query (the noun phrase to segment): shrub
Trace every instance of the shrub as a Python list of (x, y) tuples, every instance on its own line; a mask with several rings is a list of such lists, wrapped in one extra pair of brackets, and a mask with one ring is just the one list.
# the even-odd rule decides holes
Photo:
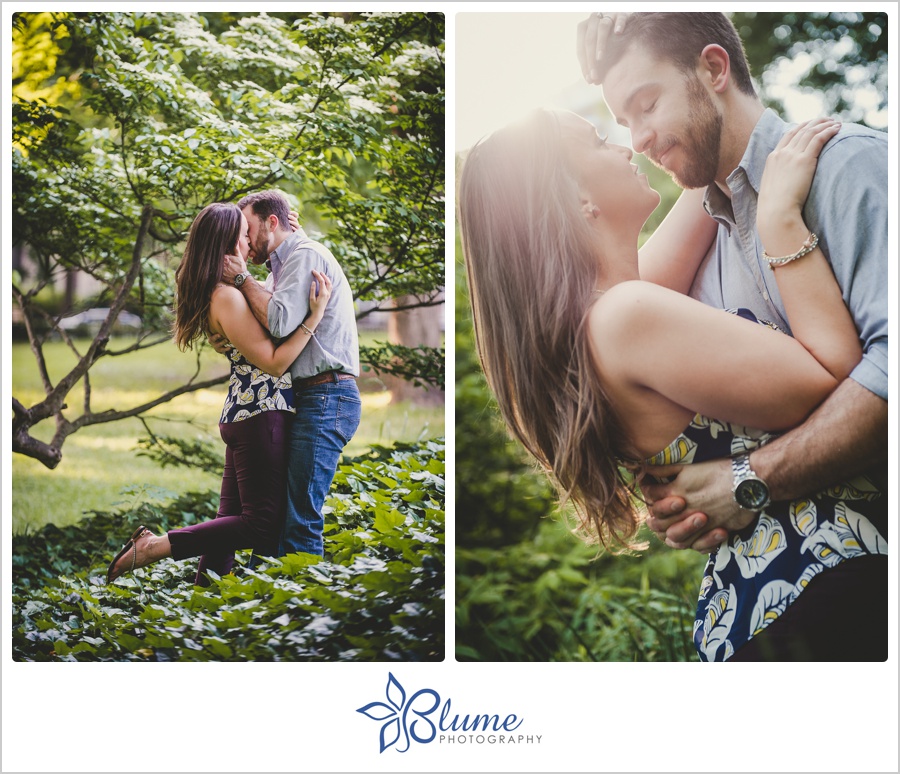
[(654, 540), (642, 556), (604, 554), (597, 558), (595, 548), (583, 544), (556, 522), (544, 519), (535, 539), (504, 547), (458, 548), (456, 552), (456, 657), (463, 661), (674, 661), (697, 660), (691, 636), (700, 576), (705, 557), (690, 551), (674, 552)]
[(325, 558), (295, 553), (279, 559), (263, 558), (253, 568), (246, 552), (239, 553), (236, 573), (221, 578), (213, 574), (210, 588), (192, 586), (196, 560), (164, 560), (106, 585), (105, 567), (133, 525), (143, 522), (158, 532), (213, 516), (217, 498), (213, 493), (186, 495), (168, 503), (144, 502), (120, 512), (92, 514), (78, 525), (61, 529), (49, 525), (38, 533), (14, 538), (13, 651), (16, 661), (56, 661), (443, 660), (444, 636), (444, 446), (441, 440), (377, 448), (340, 466), (327, 505)]

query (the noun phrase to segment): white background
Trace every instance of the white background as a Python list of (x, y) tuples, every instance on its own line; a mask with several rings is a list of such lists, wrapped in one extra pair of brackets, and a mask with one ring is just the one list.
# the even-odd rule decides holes
[[(435, 664), (22, 664), (11, 660), (9, 412), (3, 416), (3, 513), (2, 771), (729, 771), (898, 771), (897, 562), (891, 555), (890, 660), (883, 664), (461, 664), (454, 662), (452, 559), (447, 577), (447, 662)], [(541, 737), (540, 743), (514, 746), (414, 744), (407, 753), (377, 751), (380, 725), (355, 710), (373, 701), (384, 701), (389, 672), (411, 693), (429, 687), (452, 702), (452, 714), (515, 714), (524, 721), (515, 733)], [(466, 147), (498, 119), (485, 111), (483, 124), (463, 125), (468, 87), (462, 61), (477, 52), (456, 49), (456, 12), (567, 11), (582, 15), (614, 5), (591, 3), (341, 3), (175, 4), (179, 10), (352, 10), (443, 11), (447, 17), (448, 150)], [(567, 34), (548, 19), (543, 50), (530, 51), (529, 61), (548, 64), (526, 80), (537, 105), (553, 101), (553, 80), (579, 77), (573, 51), (574, 26), (563, 51), (550, 51)], [(10, 73), (10, 17), (14, 10), (159, 10), (171, 4), (67, 3), (3, 4), (3, 67)], [(452, 391), (448, 405), (448, 557), (452, 557), (453, 494)], [(9, 301), (3, 306), (3, 395), (11, 396)], [(896, 94), (891, 94), (890, 192), (896, 206)], [(892, 223), (890, 273), (892, 332), (896, 342), (896, 230)], [(685, 10), (780, 10), (774, 4), (687, 4)], [(891, 87), (896, 81), (895, 4), (875, 3), (861, 8), (891, 13)], [(518, 90), (509, 87), (510, 103), (500, 102), (502, 123), (529, 107)], [(3, 284), (9, 283), (10, 210), (3, 207)], [(453, 267), (453, 202), (447, 197), (447, 263)], [(891, 409), (890, 471), (897, 471), (896, 410)], [(10, 138), (9, 82), (3, 79), (3, 132)], [(3, 202), (10, 202), (8, 151), (3, 156)], [(453, 152), (447, 162), (447, 191), (454, 191)], [(897, 514), (896, 478), (892, 478), (889, 513)], [(848, 5), (819, 4), (815, 10), (846, 10)], [(654, 10), (661, 6), (628, 4), (628, 10)], [(448, 316), (453, 310), (453, 283), (448, 283)], [(454, 363), (452, 337), (448, 337), (448, 363)], [(897, 385), (895, 359), (891, 359), (891, 385)], [(460, 142), (454, 147), (454, 128), (459, 126)]]

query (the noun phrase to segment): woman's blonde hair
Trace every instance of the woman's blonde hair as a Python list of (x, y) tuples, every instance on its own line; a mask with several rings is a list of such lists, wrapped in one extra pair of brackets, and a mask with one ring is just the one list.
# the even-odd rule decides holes
[(598, 239), (583, 216), (578, 184), (564, 157), (558, 114), (540, 110), (525, 121), (499, 131), (477, 144), (466, 157), (459, 181), (459, 219), (477, 347), (483, 370), (509, 429), (556, 482), (563, 503), (572, 500), (584, 534), (607, 547), (630, 547), (639, 522), (630, 475), (620, 468), (621, 459), (634, 459), (617, 417), (594, 369), (587, 319), (599, 278)]

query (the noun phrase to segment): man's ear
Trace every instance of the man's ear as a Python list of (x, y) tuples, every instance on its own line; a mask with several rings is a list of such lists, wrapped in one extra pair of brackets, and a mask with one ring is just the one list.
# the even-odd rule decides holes
[(267, 224), (270, 232), (274, 232), (280, 227), (289, 229), (289, 224), (281, 224), (277, 216), (271, 213), (267, 218)]
[(698, 72), (702, 81), (709, 84), (715, 92), (720, 93), (724, 92), (730, 81), (730, 58), (726, 50), (717, 44), (708, 44), (700, 54), (698, 65)]

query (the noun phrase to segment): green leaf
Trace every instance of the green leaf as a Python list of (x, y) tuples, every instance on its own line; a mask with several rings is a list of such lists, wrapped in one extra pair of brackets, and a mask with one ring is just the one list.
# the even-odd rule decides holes
[(390, 510), (385, 509), (378, 512), (375, 519), (374, 525), (376, 530), (383, 533), (389, 532), (405, 523), (405, 517), (400, 512), (394, 509)]

